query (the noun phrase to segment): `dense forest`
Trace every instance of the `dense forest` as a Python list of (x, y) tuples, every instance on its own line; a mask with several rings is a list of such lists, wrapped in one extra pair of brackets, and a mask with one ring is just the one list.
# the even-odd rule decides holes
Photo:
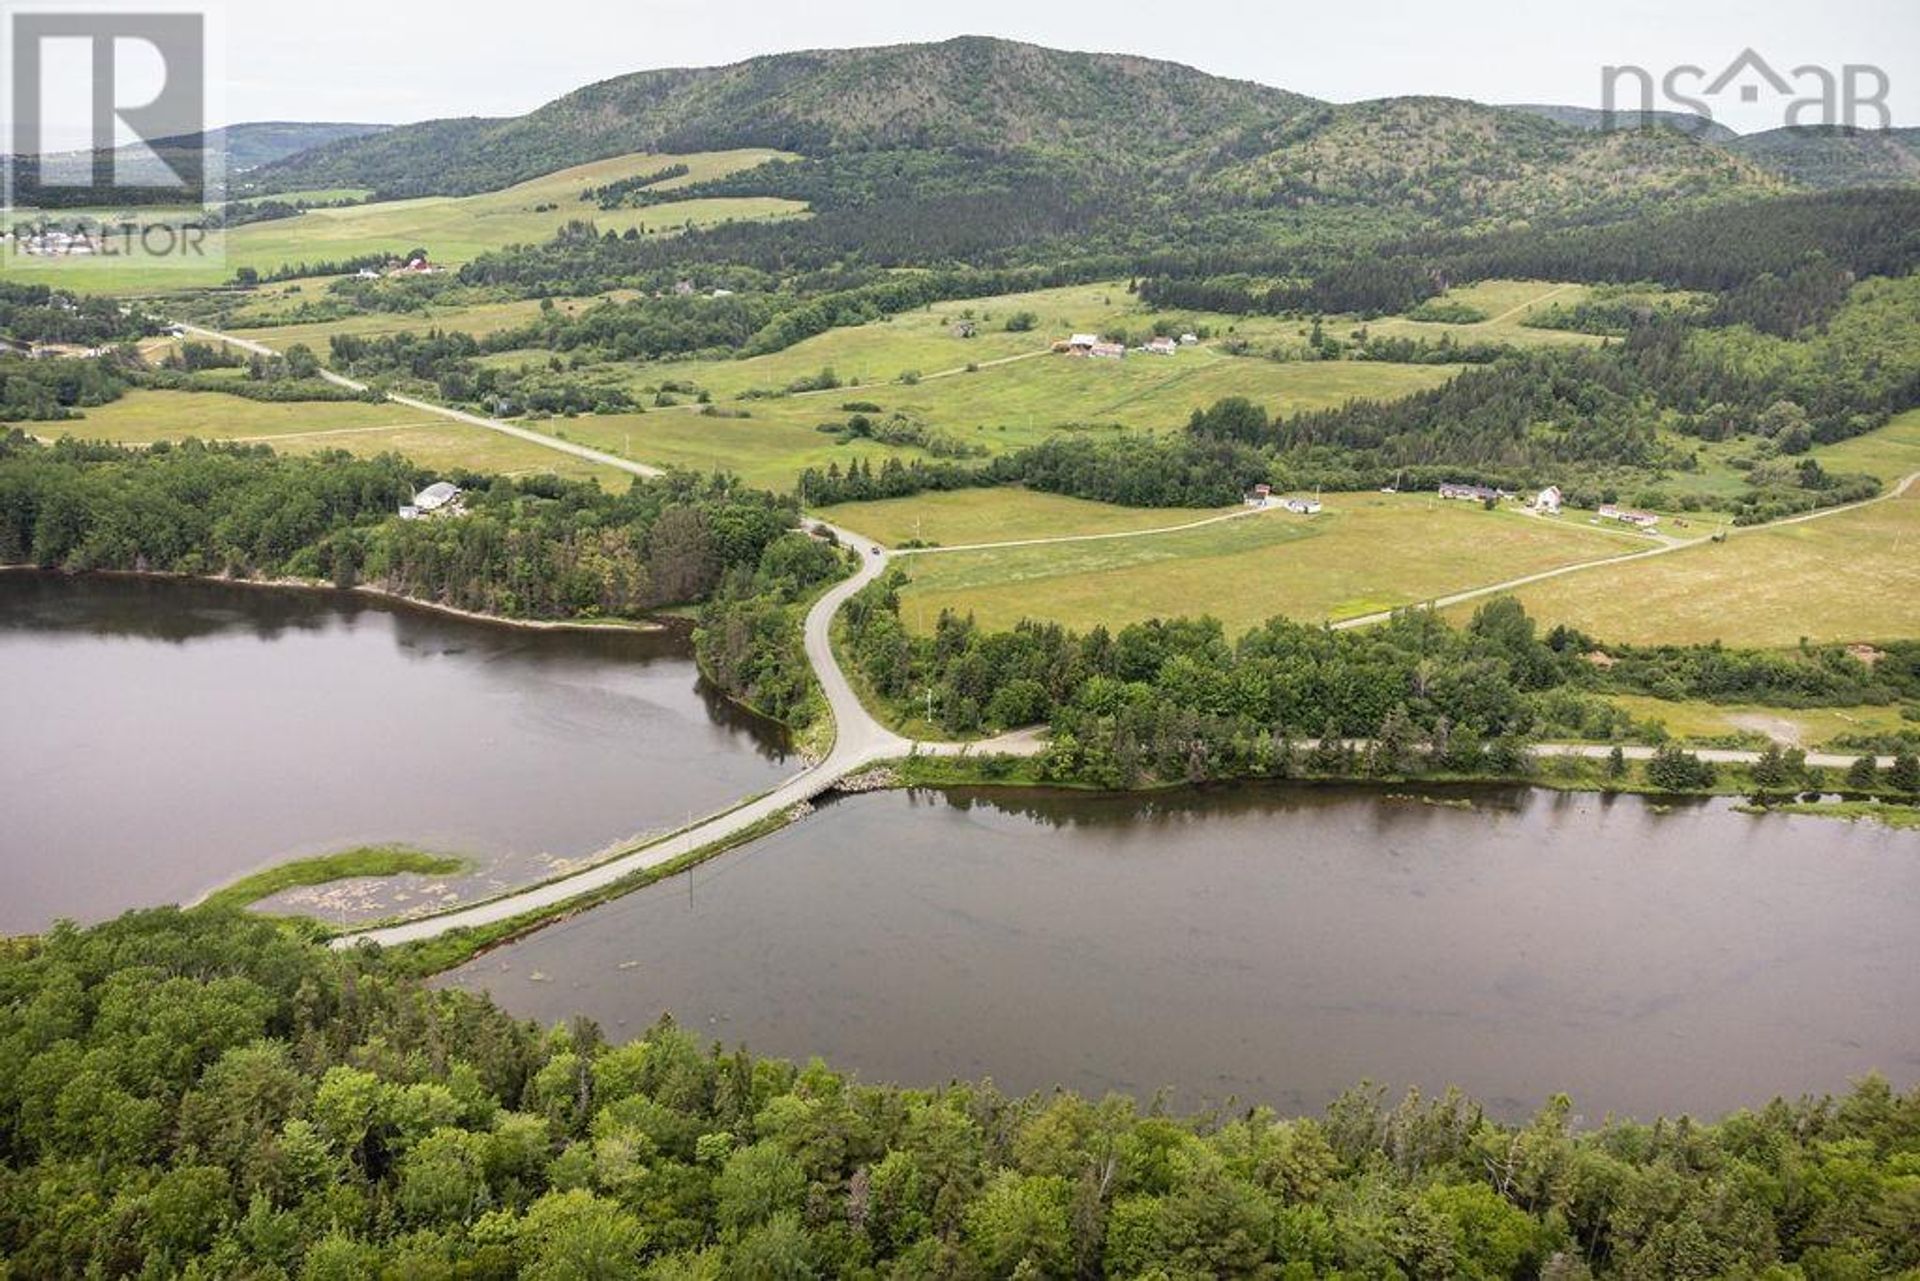
[(542, 1032), (463, 992), (426, 988), (371, 952), (332, 953), (287, 927), (222, 911), (166, 909), (10, 943), (0, 956), (0, 1267), (6, 1277), (503, 1278), (579, 1279), (1191, 1277), (1556, 1278), (1866, 1277), (1920, 1268), (1920, 1093), (1900, 1095), (1873, 1077), (1840, 1098), (1774, 1102), (1718, 1120), (1575, 1122), (1573, 1101), (1554, 1097), (1526, 1122), (1498, 1122), (1467, 1098), (1353, 1089), (1316, 1118), (1286, 1119), (1252, 1106), (1185, 1119), (1117, 1097), (1007, 1096), (986, 1083), (914, 1089), (860, 1083), (818, 1062), (803, 1067), (708, 1043), (669, 1022), (617, 1046), (585, 1019)]
[[(706, 601), (735, 570), (786, 581), (801, 573), (825, 577), (837, 572), (830, 559), (795, 553), (797, 510), (791, 500), (741, 488), (728, 478), (682, 475), (634, 484), (624, 495), (551, 477), (435, 476), (392, 454), (366, 460), (332, 452), (309, 457), (276, 455), (265, 447), (185, 443), (134, 450), (69, 441), (40, 447), (16, 432), (0, 439), (0, 562), (78, 571), (109, 570), (331, 581), (340, 586), (365, 584), (425, 602), (517, 618), (637, 617), (662, 605)], [(448, 478), (464, 488), (465, 514), (452, 518), (403, 521), (395, 514), (425, 483)]]
[(1682, 208), (1633, 219), (1477, 234), (1432, 233), (1391, 241), (1328, 240), (1309, 253), (1236, 245), (1175, 252), (1143, 267), (1142, 297), (1159, 305), (1235, 313), (1352, 313), (1378, 315), (1406, 311), (1455, 284), (1489, 278), (1569, 280), (1600, 284), (1657, 283), (1672, 288), (1720, 292), (1741, 289), (1764, 279), (1787, 280), (1811, 264), (1840, 269), (1856, 277), (1906, 275), (1920, 264), (1920, 193), (1909, 189), (1846, 191)]

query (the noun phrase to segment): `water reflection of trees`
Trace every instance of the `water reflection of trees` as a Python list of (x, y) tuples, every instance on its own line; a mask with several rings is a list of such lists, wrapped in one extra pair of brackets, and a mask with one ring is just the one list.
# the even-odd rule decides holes
[(1282, 823), (1290, 815), (1327, 812), (1363, 802), (1367, 825), (1379, 836), (1424, 827), (1450, 816), (1485, 818), (1488, 813), (1523, 816), (1543, 805), (1557, 805), (1566, 795), (1507, 785), (1430, 785), (1403, 792), (1390, 785), (1335, 784), (1292, 780), (1261, 780), (1211, 784), (1145, 793), (1099, 793), (1060, 789), (1020, 789), (982, 788), (914, 789), (911, 803), (944, 806), (966, 812), (981, 808), (1031, 821), (1048, 828), (1073, 830), (1168, 829), (1204, 818), (1266, 817)]
[(359, 611), (351, 597), (341, 601), (320, 594), (260, 589), (183, 580), (9, 572), (0, 576), (0, 630), (54, 634), (65, 633), (182, 643), (231, 633), (273, 639), (290, 631), (318, 631)]
[[(405, 602), (327, 590), (281, 589), (187, 579), (11, 572), (0, 575), (0, 632), (123, 638), (180, 645), (229, 635), (274, 641), (290, 634), (318, 634), (337, 627), (350, 629), (368, 614), (385, 619), (397, 650), (411, 659), (463, 656), (481, 664), (514, 659), (547, 668), (573, 665), (587, 671), (612, 665), (670, 661), (692, 666), (691, 628), (676, 623), (655, 629), (564, 630), (519, 628), (451, 616)], [(708, 719), (766, 759), (783, 762), (792, 750), (785, 728), (728, 700), (719, 690), (690, 675)]]

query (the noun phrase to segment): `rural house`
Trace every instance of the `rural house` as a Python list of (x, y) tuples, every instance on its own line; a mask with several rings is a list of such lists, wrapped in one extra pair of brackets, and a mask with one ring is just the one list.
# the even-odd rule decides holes
[(1153, 354), (1171, 356), (1177, 354), (1178, 346), (1176, 340), (1170, 337), (1160, 336), (1152, 339), (1145, 345), (1145, 350)]
[(1625, 508), (1612, 504), (1600, 506), (1597, 512), (1599, 519), (1614, 521), (1649, 530), (1660, 522), (1660, 516), (1649, 512)]
[(1561, 510), (1564, 499), (1564, 495), (1558, 486), (1549, 486), (1539, 494), (1534, 504), (1537, 510), (1544, 513), (1557, 515)]
[(1439, 486), (1438, 495), (1443, 499), (1479, 502), (1497, 501), (1507, 496), (1503, 491), (1482, 485), (1472, 484), (1444, 483)]

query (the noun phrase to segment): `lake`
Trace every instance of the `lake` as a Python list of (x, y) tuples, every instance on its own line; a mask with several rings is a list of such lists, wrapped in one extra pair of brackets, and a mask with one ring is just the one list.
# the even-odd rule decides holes
[(642, 831), (666, 829), (771, 787), (798, 768), (778, 728), (744, 713), (701, 685), (685, 632), (545, 631), (490, 625), (343, 593), (288, 591), (201, 583), (0, 572), (0, 933), (39, 930), (59, 916), (94, 922), (133, 907), (186, 900), (241, 873), (290, 858), (391, 841), (475, 858), (472, 876), (346, 887), (304, 907), (348, 919), (412, 909), (534, 880)]
[(450, 978), (544, 1022), (584, 1012), (623, 1039), (668, 1011), (696, 1032), (771, 1055), (823, 1057), (868, 1079), (923, 1085), (988, 1076), (1015, 1093), (1055, 1086), (1147, 1096), (1167, 1085), (1181, 1108), (1229, 1100), (1311, 1112), (1362, 1079), (1431, 1091), (1456, 1083), (1504, 1116), (1526, 1116), (1557, 1090), (1571, 1093), (1581, 1114), (1715, 1113), (1782, 1095), (1840, 1090), (1873, 1068), (1908, 1086), (1920, 1075), (1920, 834), (1814, 818), (1744, 817), (1720, 801), (1666, 811), (1637, 799), (1521, 790), (1471, 791), (1471, 809), (1360, 790), (1271, 787), (1197, 791), (1143, 798), (1045, 794), (895, 792), (840, 799), (787, 831), (480, 958)]

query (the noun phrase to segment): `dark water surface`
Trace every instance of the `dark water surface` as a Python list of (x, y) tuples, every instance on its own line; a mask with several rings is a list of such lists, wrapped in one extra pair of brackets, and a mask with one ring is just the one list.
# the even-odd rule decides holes
[(794, 768), (776, 731), (701, 689), (684, 635), (544, 632), (486, 625), (349, 596), (201, 584), (0, 573), (0, 933), (35, 930), (62, 916), (95, 921), (136, 906), (179, 901), (266, 863), (372, 843), (397, 842), (479, 857), (483, 870), (414, 900), (544, 877), (559, 859), (581, 858), (642, 830), (669, 827), (770, 787)]
[(1869, 1069), (1911, 1086), (1920, 1070), (1920, 835), (1821, 819), (1741, 816), (1719, 803), (1664, 812), (1638, 800), (1522, 791), (1475, 792), (1471, 811), (1351, 790), (1215, 790), (1149, 799), (897, 792), (846, 799), (776, 836), (682, 876), (478, 959), (451, 979), (542, 1021), (584, 1012), (631, 1036), (667, 1010), (699, 1032), (772, 1055), (824, 1057), (867, 1078), (923, 1085), (988, 1075), (1015, 1092), (1056, 1085), (1145, 1095), (1169, 1085), (1186, 1107), (1227, 1098), (1311, 1111), (1361, 1079), (1433, 1089), (1457, 1083), (1505, 1115), (1527, 1114), (1557, 1090), (1571, 1091), (1581, 1114), (1717, 1112), (1787, 1093), (1838, 1091)]

